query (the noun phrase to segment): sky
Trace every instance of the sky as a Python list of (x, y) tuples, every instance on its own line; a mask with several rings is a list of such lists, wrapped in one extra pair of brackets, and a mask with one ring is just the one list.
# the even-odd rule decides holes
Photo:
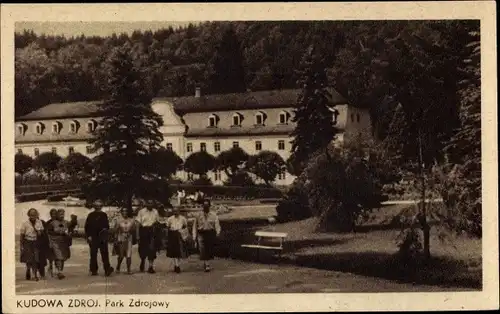
[(30, 29), (39, 34), (44, 33), (48, 35), (63, 35), (67, 37), (78, 36), (82, 35), (89, 36), (109, 36), (114, 33), (119, 34), (124, 32), (127, 33), (131, 33), (135, 30), (139, 30), (143, 31), (150, 30), (154, 31), (162, 28), (166, 28), (170, 26), (174, 28), (189, 24), (189, 21), (183, 22), (153, 21), (149, 21), (145, 22), (17, 22), (15, 25), (15, 32), (21, 32), (25, 29)]

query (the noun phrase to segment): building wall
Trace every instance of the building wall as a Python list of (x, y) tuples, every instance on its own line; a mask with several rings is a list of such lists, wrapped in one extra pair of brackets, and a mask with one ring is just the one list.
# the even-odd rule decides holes
[[(69, 119), (50, 119), (35, 121), (16, 121), (15, 138), (16, 143), (33, 143), (65, 141), (84, 141), (92, 137), (92, 133), (87, 132), (87, 123), (93, 120), (96, 126), (99, 119), (93, 118), (73, 118)], [(60, 126), (59, 132), (53, 134), (52, 125), (57, 122)], [(36, 124), (42, 123), (43, 126), (41, 135), (36, 133)], [(75, 133), (71, 132), (70, 129), (71, 122), (76, 122), (77, 128)], [(18, 128), (22, 124), (24, 127), (24, 132), (20, 135)]]
[(346, 118), (345, 135), (345, 140), (348, 141), (352, 140), (359, 136), (366, 138), (371, 138), (372, 134), (371, 118), (368, 110), (349, 106), (347, 110)]
[(89, 153), (86, 148), (92, 146), (86, 142), (79, 141), (77, 142), (68, 142), (60, 141), (62, 142), (34, 143), (20, 143), (16, 144), (16, 154), (20, 149), (23, 154), (27, 155), (33, 158), (35, 157), (35, 148), (38, 148), (39, 154), (47, 152), (51, 152), (54, 147), (58, 155), (62, 157), (66, 157), (69, 153), (69, 148), (73, 147), (75, 153), (80, 153), (91, 158), (97, 154), (91, 152)]

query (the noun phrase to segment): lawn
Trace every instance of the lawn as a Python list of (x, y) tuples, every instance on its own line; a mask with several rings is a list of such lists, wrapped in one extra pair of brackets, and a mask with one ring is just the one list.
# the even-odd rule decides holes
[(440, 237), (441, 232), (435, 225), (431, 229), (430, 245), (432, 258), (427, 264), (414, 264), (397, 260), (396, 255), (398, 250), (397, 241), (400, 230), (394, 228), (391, 224), (395, 216), (414, 211), (413, 205), (389, 205), (374, 212), (365, 224), (359, 227), (356, 233), (324, 233), (316, 232), (316, 218), (273, 225), (257, 222), (245, 231), (232, 229), (230, 237), (233, 243), (226, 239), (226, 245), (230, 246), (230, 255), (237, 258), (248, 259), (259, 259), (265, 262), (276, 260), (271, 256), (262, 253), (258, 256), (253, 252), (242, 248), (237, 244), (255, 242), (253, 235), (254, 230), (264, 230), (289, 233), (282, 261), (310, 267), (349, 272), (365, 275), (417, 283), (467, 287), (477, 289), (481, 287), (482, 279), (481, 254), (482, 248), (480, 239), (474, 239), (464, 236), (457, 236), (445, 231), (445, 237)]

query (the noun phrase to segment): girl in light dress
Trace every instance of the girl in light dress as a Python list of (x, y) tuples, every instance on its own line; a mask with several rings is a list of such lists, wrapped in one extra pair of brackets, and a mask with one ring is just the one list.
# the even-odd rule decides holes
[(120, 272), (120, 268), (124, 258), (126, 259), (127, 274), (131, 274), (131, 264), (132, 248), (136, 241), (135, 234), (136, 236), (136, 224), (134, 218), (132, 218), (129, 212), (126, 208), (120, 210), (121, 215), (114, 220), (112, 227), (115, 233), (115, 249), (117, 256), (117, 261), (116, 272), (119, 273)]
[(174, 270), (177, 274), (181, 272), (180, 265), (180, 259), (188, 257), (188, 252), (186, 242), (187, 238), (189, 237), (188, 224), (186, 217), (180, 215), (180, 211), (179, 208), (174, 209), (174, 214), (167, 219), (166, 224), (168, 232), (167, 241), (167, 257), (173, 258), (174, 262)]

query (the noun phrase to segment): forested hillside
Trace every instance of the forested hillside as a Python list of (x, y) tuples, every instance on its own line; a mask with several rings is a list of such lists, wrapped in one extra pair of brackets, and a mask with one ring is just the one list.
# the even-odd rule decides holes
[[(156, 31), (136, 31), (131, 34), (119, 34), (108, 37), (85, 37), (69, 38), (36, 34), (29, 29), (15, 35), (16, 56), (15, 70), (16, 117), (52, 102), (63, 102), (105, 99), (104, 89), (107, 77), (105, 61), (112, 48), (130, 43), (134, 60), (146, 75), (150, 96), (177, 96), (193, 94), (196, 86), (200, 86), (204, 94), (297, 87), (296, 69), (308, 46), (314, 44), (325, 58), (330, 82), (355, 105), (370, 108), (379, 134), (383, 136), (393, 116), (394, 103), (399, 101), (407, 112), (420, 107), (433, 108), (426, 116), (453, 124), (458, 118), (459, 83), (462, 79), (459, 66), (467, 54), (468, 32), (479, 29), (479, 22), (443, 21), (438, 22), (408, 21), (270, 22), (207, 22), (175, 29), (169, 28)], [(437, 126), (436, 133), (445, 132)]]

